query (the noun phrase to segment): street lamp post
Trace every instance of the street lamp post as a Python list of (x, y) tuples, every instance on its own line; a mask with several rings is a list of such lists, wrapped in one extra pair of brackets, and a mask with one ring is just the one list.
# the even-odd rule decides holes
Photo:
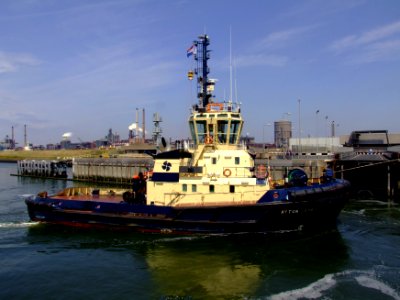
[(320, 109), (316, 110), (316, 132), (315, 136), (316, 142), (316, 152), (318, 153), (319, 148), (318, 135), (318, 115), (320, 111), (318, 110)]
[(271, 124), (269, 123), (265, 124), (263, 124), (263, 153), (265, 153), (265, 145), (266, 147), (265, 142), (265, 126), (271, 126)]
[(301, 99), (298, 99), (298, 119), (299, 117), (298, 124), (298, 141), (299, 139), (298, 148), (299, 146), (298, 152), (298, 156), (300, 156), (301, 146), (301, 115), (300, 111), (302, 110), (300, 110), (301, 104)]
[(326, 125), (325, 126), (326, 133), (325, 134), (327, 138), (329, 134), (329, 127), (328, 116), (325, 116)]

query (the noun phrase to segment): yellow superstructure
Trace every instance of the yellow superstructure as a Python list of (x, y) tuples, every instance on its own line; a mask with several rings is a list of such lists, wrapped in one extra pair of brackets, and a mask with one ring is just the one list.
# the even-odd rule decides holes
[(152, 179), (147, 183), (147, 203), (155, 205), (185, 206), (238, 205), (254, 204), (269, 188), (268, 177), (256, 178), (253, 158), (244, 145), (239, 142), (243, 125), (243, 120), (238, 106), (231, 103), (211, 103), (204, 109), (194, 107), (189, 119), (189, 125), (194, 146), (190, 149), (184, 149), (167, 152), (156, 156)]

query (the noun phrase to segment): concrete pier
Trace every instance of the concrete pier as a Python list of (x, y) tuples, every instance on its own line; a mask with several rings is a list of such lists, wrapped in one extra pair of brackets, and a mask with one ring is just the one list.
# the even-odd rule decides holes
[(400, 200), (400, 164), (399, 153), (395, 152), (380, 150), (360, 150), (336, 156), (338, 157), (334, 162), (334, 170), (338, 177), (346, 179), (351, 182), (353, 195), (352, 198), (367, 199), (379, 199)]
[(22, 160), (17, 162), (17, 169), (18, 175), (23, 176), (39, 177), (50, 178), (67, 178), (67, 163), (63, 161), (39, 160)]
[[(269, 151), (251, 151), (257, 154), (255, 160), (256, 170), (258, 165), (266, 166), (270, 177), (274, 180), (283, 179), (292, 168), (300, 168), (304, 170), (309, 178), (318, 181), (324, 169), (329, 168), (334, 169), (334, 177), (350, 180), (352, 187), (352, 198), (366, 199), (393, 200), (400, 203), (400, 147), (392, 150), (384, 149), (349, 149), (344, 152), (334, 154), (330, 153), (281, 153)], [(144, 154), (130, 154), (130, 157), (102, 158), (74, 158), (72, 165), (72, 178), (64, 178), (68, 180), (91, 182), (95, 184), (115, 184), (127, 186), (132, 185), (132, 177), (140, 172), (145, 173), (152, 170), (154, 162), (151, 156)], [(18, 162), (18, 176), (28, 176), (52, 178), (60, 178), (60, 167), (55, 174), (54, 161), (47, 160), (27, 160)]]

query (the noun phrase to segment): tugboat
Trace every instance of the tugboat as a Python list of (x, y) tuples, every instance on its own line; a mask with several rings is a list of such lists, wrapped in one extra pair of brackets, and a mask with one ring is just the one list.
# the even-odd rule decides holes
[(193, 106), (188, 120), (193, 146), (189, 147), (185, 142), (181, 149), (158, 153), (154, 158), (154, 168), (151, 175), (146, 179), (142, 174), (135, 180), (133, 191), (121, 190), (105, 190), (77, 187), (67, 188), (56, 194), (51, 196), (44, 192), (25, 200), (31, 220), (46, 223), (85, 227), (96, 227), (127, 228), (143, 232), (182, 233), (224, 233), (285, 231), (314, 229), (335, 225), (338, 216), (348, 199), (350, 182), (334, 178), (330, 169), (317, 183), (311, 183), (302, 169), (290, 170), (285, 185), (275, 186), (269, 175), (266, 166), (255, 168), (254, 157), (240, 141), (244, 121), (241, 114), (240, 106), (232, 101), (220, 102), (215, 101), (212, 95), (214, 80), (208, 78), (209, 40), (208, 35), (202, 35), (193, 44), (190, 50), (197, 62), (196, 74), (199, 102)]

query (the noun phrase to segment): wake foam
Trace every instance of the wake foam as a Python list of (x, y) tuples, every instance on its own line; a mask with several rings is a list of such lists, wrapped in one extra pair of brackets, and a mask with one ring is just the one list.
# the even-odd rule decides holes
[(356, 281), (362, 286), (373, 289), (377, 290), (383, 294), (387, 295), (391, 297), (396, 300), (400, 300), (400, 295), (392, 288), (386, 284), (375, 279), (364, 275), (355, 278)]
[(301, 299), (299, 298), (306, 299), (314, 299), (321, 298), (323, 292), (331, 288), (336, 285), (335, 275), (331, 274), (327, 274), (321, 279), (303, 288), (290, 291), (283, 292), (269, 297), (266, 299), (277, 300), (288, 300)]
[(36, 196), (33, 194), (21, 194), (17, 195), (18, 198), (23, 200), (30, 199), (34, 198)]
[(363, 287), (374, 289), (396, 300), (400, 300), (400, 294), (394, 289), (385, 283), (377, 279), (374, 271), (349, 270), (332, 274), (329, 274), (305, 287), (298, 289), (283, 292), (267, 297), (267, 299), (274, 300), (286, 300), (309, 299), (318, 299), (324, 297), (324, 293), (338, 284), (345, 282), (353, 281)]
[(7, 222), (3, 223), (0, 223), (0, 228), (26, 228), (39, 224), (39, 222)]

